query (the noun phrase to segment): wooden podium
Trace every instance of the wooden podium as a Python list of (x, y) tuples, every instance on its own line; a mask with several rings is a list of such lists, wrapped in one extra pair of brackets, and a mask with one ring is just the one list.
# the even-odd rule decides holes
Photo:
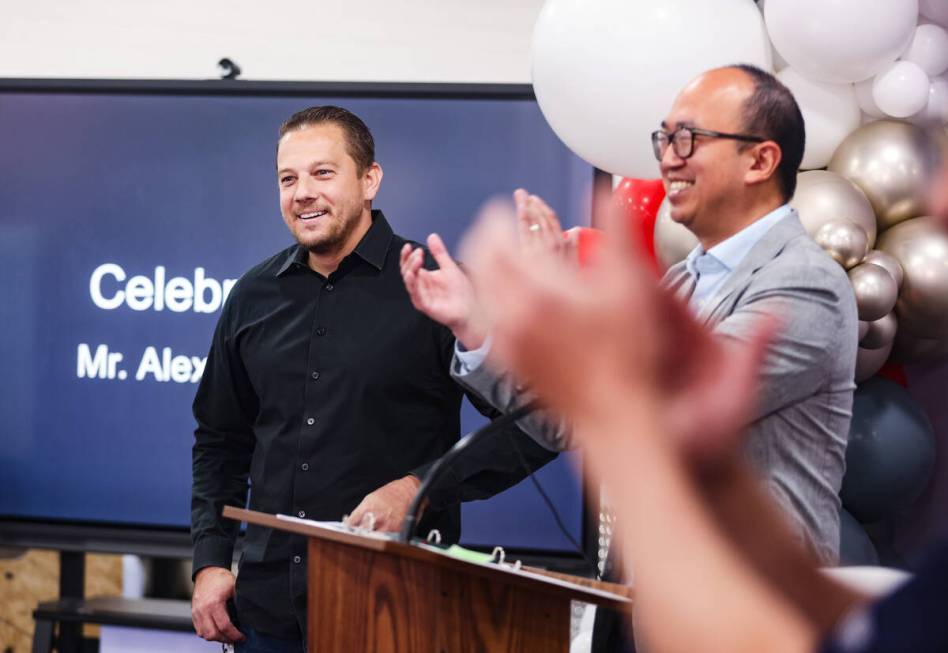
[(442, 653), (475, 652), (567, 652), (569, 647), (571, 599), (616, 609), (627, 609), (631, 596), (627, 587), (533, 569), (515, 569), (509, 565), (468, 562), (425, 546), (411, 545), (369, 534), (364, 535), (258, 512), (226, 507), (223, 514), (228, 518), (308, 536), (308, 646), (310, 652)]

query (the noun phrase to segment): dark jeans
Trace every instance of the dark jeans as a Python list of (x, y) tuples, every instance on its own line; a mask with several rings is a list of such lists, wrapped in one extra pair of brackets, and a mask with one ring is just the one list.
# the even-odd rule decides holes
[(630, 632), (631, 628), (626, 622), (626, 616), (616, 611), (602, 608), (597, 608), (594, 621), (591, 653), (636, 653), (636, 648)]
[[(613, 610), (606, 609), (599, 607), (596, 611), (593, 630), (591, 653), (637, 653), (631, 631), (631, 625), (627, 623), (627, 615)], [(621, 582), (622, 575), (616, 567), (616, 563), (611, 554), (607, 559), (603, 576), (603, 580), (614, 582)]]
[(240, 629), (246, 638), (235, 645), (235, 653), (306, 653), (306, 645), (302, 638), (298, 639), (286, 639), (278, 638), (267, 635), (245, 626)]

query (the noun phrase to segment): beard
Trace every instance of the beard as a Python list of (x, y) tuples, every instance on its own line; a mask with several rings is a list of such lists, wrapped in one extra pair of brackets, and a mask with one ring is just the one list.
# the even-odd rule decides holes
[(297, 242), (311, 253), (317, 255), (331, 255), (340, 251), (347, 243), (359, 224), (361, 213), (361, 209), (338, 219), (334, 213), (329, 213), (320, 220), (329, 219), (325, 233), (319, 234), (305, 234), (301, 237), (297, 237)]

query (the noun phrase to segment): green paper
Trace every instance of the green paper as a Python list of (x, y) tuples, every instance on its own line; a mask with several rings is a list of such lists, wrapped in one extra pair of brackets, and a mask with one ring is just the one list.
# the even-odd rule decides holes
[(444, 550), (445, 553), (452, 557), (469, 562), (483, 564), (490, 563), (493, 559), (492, 555), (488, 553), (484, 553), (464, 548), (455, 544)]

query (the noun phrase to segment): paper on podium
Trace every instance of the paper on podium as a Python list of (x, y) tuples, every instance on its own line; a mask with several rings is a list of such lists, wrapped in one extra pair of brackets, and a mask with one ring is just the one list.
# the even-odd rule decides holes
[(399, 533), (372, 530), (365, 528), (351, 526), (341, 521), (320, 521), (304, 519), (289, 515), (281, 514), (275, 514), (276, 518), (280, 520), (310, 526), (315, 526), (342, 533), (356, 534), (362, 536), (380, 540), (386, 540), (393, 541), (397, 539)]

